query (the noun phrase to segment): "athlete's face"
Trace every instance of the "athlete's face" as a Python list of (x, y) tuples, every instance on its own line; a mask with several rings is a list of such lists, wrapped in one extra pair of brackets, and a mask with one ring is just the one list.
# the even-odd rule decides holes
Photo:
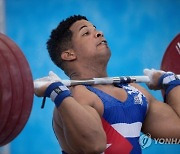
[(76, 22), (70, 27), (70, 29), (73, 33), (72, 39), (73, 49), (76, 53), (77, 54), (77, 58), (81, 60), (85, 60), (89, 59), (96, 60), (101, 60), (103, 57), (104, 59), (104, 60), (108, 61), (110, 56), (110, 49), (108, 48), (107, 41), (106, 41), (102, 32), (96, 30), (96, 27), (89, 22), (85, 20), (80, 20)]

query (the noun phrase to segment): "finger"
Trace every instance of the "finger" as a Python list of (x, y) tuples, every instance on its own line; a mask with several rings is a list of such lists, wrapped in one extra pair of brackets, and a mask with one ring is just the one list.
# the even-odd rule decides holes
[(56, 74), (52, 71), (49, 72), (49, 78), (50, 76), (51, 80), (56, 81), (61, 81), (61, 80), (57, 74)]
[(34, 80), (34, 89), (38, 89), (44, 86), (48, 83), (51, 83), (52, 81), (50, 77), (48, 76)]

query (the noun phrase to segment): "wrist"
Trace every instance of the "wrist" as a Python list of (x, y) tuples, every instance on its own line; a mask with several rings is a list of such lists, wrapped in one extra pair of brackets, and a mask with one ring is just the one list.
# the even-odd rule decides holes
[(55, 104), (57, 108), (59, 107), (65, 98), (71, 96), (71, 93), (69, 89), (64, 85), (60, 82), (55, 82), (50, 85), (49, 86), (46, 90), (45, 93), (45, 97), (47, 97), (51, 98), (51, 99)]
[(166, 98), (172, 89), (179, 85), (180, 85), (180, 81), (176, 75), (174, 73), (170, 72), (167, 72), (163, 74), (160, 78), (158, 83), (161, 88), (165, 91), (164, 99), (166, 102)]

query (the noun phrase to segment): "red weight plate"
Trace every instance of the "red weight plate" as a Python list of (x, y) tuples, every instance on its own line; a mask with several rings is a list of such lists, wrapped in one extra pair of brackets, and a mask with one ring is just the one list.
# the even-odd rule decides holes
[[(20, 116), (22, 108), (23, 100), (22, 96), (23, 94), (23, 85), (21, 75), (18, 67), (17, 62), (14, 56), (11, 51), (3, 41), (3, 40), (0, 39), (1, 52), (0, 53), (1, 55), (4, 59), (5, 64), (3, 65), (6, 65), (10, 75), (12, 88), (11, 94), (12, 92), (12, 98), (11, 107), (8, 118), (6, 124), (3, 128), (0, 133), (1, 134), (0, 143), (3, 144), (3, 141), (7, 138), (8, 138), (16, 126)], [(4, 111), (6, 109), (5, 107)]]
[(178, 34), (172, 41), (169, 45), (168, 48), (167, 48), (162, 60), (161, 67), (162, 70), (167, 71), (171, 71), (177, 74), (180, 74), (180, 34)]
[[(11, 105), (12, 101), (12, 91), (11, 80), (9, 72), (4, 59), (0, 53), (0, 95), (1, 95), (0, 100), (0, 131), (2, 130), (7, 122), (9, 114), (10, 114)], [(1, 140), (2, 133), (0, 133), (0, 138)], [(1, 53), (1, 45), (0, 47), (0, 51)]]
[(12, 140), (21, 132), (25, 125), (26, 124), (31, 112), (33, 100), (34, 92), (33, 81), (32, 76), (29, 65), (25, 57), (19, 47), (11, 40), (6, 36), (5, 35), (1, 35), (1, 38), (5, 41), (7, 46), (9, 47), (16, 58), (18, 63), (21, 74), (22, 79), (23, 83), (23, 93), (24, 91), (23, 98), (23, 105), (22, 109), (23, 109), (21, 112), (20, 117), (16, 126), (16, 127), (11, 134), (4, 142), (4, 143), (8, 143)]

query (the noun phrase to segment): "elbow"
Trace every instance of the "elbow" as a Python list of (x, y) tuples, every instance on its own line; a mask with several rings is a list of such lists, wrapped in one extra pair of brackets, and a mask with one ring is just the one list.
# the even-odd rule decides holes
[(104, 152), (106, 148), (106, 143), (91, 144), (91, 142), (88, 146), (84, 146), (82, 149), (83, 153), (88, 154), (100, 154)]
[(106, 134), (103, 129), (99, 129), (101, 130), (96, 131), (98, 130), (84, 131), (80, 131), (82, 132), (68, 137), (66, 138), (68, 139), (67, 141), (68, 145), (78, 153), (89, 154), (99, 154), (104, 152), (106, 148), (107, 141)]
[(90, 141), (86, 140), (86, 142), (84, 142), (84, 143), (81, 150), (84, 152), (82, 153), (91, 154), (99, 154), (104, 152), (106, 148), (107, 140), (106, 141), (106, 136), (104, 133), (101, 137), (97, 137), (97, 135), (95, 139)]
[(102, 147), (99, 146), (97, 147), (96, 147), (89, 151), (87, 151), (87, 153), (92, 154), (102, 154), (105, 150), (106, 146), (100, 146)]

